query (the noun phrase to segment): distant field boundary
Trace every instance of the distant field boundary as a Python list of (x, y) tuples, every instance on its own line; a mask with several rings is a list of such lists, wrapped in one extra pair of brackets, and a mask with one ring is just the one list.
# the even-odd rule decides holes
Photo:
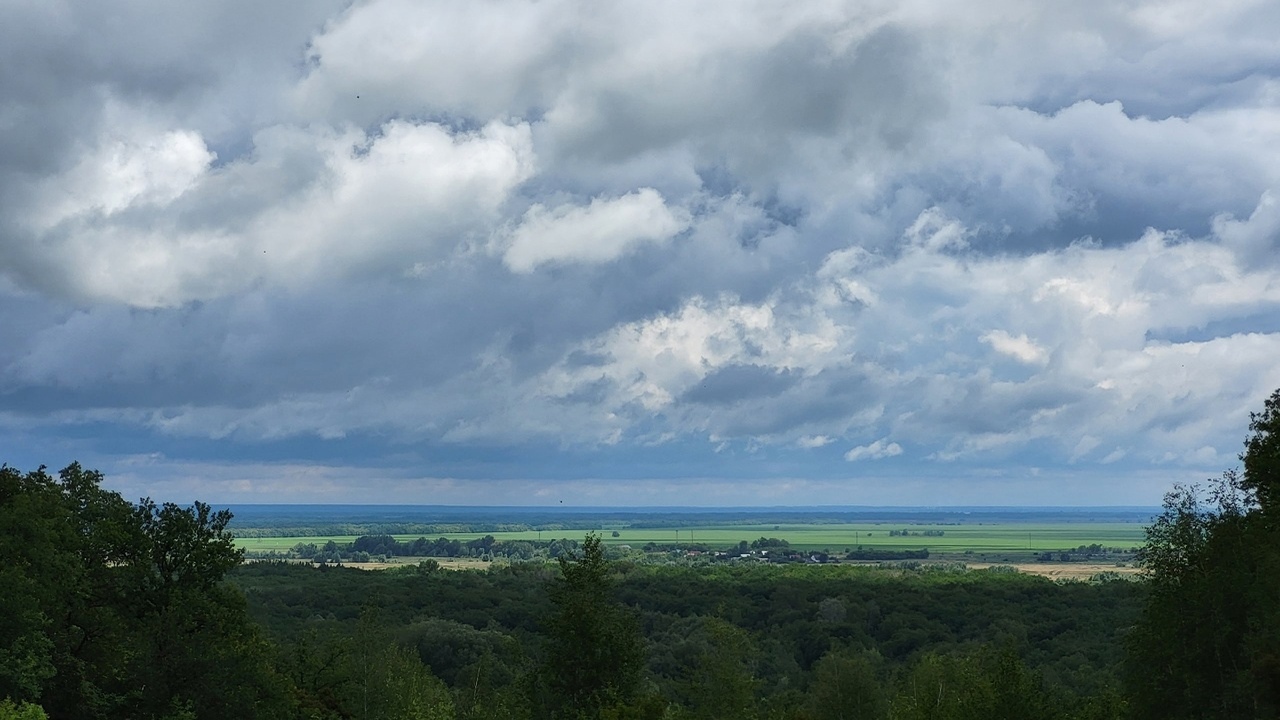
[[(988, 571), (992, 569), (1009, 568), (1019, 573), (1039, 576), (1054, 580), (1088, 581), (1108, 576), (1123, 580), (1136, 580), (1141, 572), (1140, 568), (1128, 563), (1119, 564), (1111, 563), (1067, 562), (1048, 563), (1038, 562), (1013, 562), (1005, 563), (983, 562), (966, 562), (962, 564), (967, 571)], [(441, 570), (488, 570), (496, 562), (469, 558), (435, 558), (399, 557), (383, 562), (342, 562), (341, 567), (370, 571), (375, 571), (416, 566), (420, 562), (430, 559), (436, 561)], [(847, 561), (834, 564), (840, 566), (862, 566), (870, 568), (886, 567), (893, 569), (896, 565), (862, 561)], [(285, 561), (300, 564), (318, 565), (305, 560)], [(931, 563), (940, 566), (951, 565), (947, 562)], [(249, 559), (248, 563), (269, 561)], [(930, 563), (921, 563), (925, 567)], [(500, 566), (506, 563), (498, 562)]]
[(951, 527), (955, 526), (1014, 525), (1147, 524), (1160, 512), (1159, 508), (1115, 507), (1085, 508), (878, 508), (861, 507), (783, 508), (521, 508), (422, 506), (307, 505), (232, 505), (231, 531), (240, 537), (311, 537), (382, 534), (437, 537), (471, 533), (560, 532), (579, 537), (587, 531), (669, 530), (785, 526), (825, 526), (836, 527), (897, 525)]
[[(1073, 522), (981, 524), (922, 524), (875, 522), (850, 523), (788, 523), (658, 527), (627, 527), (479, 532), (391, 533), (398, 541), (407, 542), (423, 537), (430, 539), (443, 538), (465, 542), (491, 536), (498, 542), (528, 541), (545, 542), (557, 539), (580, 540), (589, 531), (600, 533), (606, 545), (640, 549), (650, 544), (666, 547), (704, 547), (720, 549), (765, 537), (785, 539), (791, 548), (807, 552), (825, 552), (842, 555), (854, 549), (910, 550), (927, 549), (933, 554), (1008, 554), (1061, 552), (1092, 545), (1123, 551), (1139, 548), (1145, 540), (1145, 524), (1138, 522)], [(237, 544), (251, 554), (284, 553), (299, 543), (323, 544), (332, 541), (340, 545), (353, 542), (359, 534), (298, 534), (283, 536), (236, 537)]]

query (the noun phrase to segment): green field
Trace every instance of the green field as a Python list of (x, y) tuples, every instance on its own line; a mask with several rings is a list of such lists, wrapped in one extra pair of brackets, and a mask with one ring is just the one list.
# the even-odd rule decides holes
[[(820, 524), (742, 525), (668, 528), (621, 527), (616, 529), (620, 537), (612, 537), (613, 528), (607, 527), (598, 530), (606, 544), (624, 544), (638, 548), (650, 542), (666, 545), (699, 543), (717, 548), (765, 537), (782, 538), (798, 549), (840, 552), (847, 548), (921, 549), (950, 553), (974, 552), (1059, 551), (1096, 543), (1105, 547), (1129, 548), (1140, 546), (1144, 540), (1144, 525), (1139, 523), (1097, 523), (933, 525), (856, 523), (852, 524)], [(301, 542), (322, 544), (330, 540), (343, 544), (355, 540), (353, 535), (237, 538), (238, 545), (251, 552), (286, 551)], [(466, 541), (490, 535), (501, 541), (526, 540), (581, 539), (586, 531), (549, 531), (445, 533), (430, 536)], [(916, 534), (929, 530), (943, 531), (943, 536), (910, 535), (890, 537), (889, 530), (908, 530)], [(420, 534), (395, 534), (401, 542), (416, 540)]]

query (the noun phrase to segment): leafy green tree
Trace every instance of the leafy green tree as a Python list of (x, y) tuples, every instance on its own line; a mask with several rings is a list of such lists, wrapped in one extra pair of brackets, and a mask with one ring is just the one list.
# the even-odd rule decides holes
[(1131, 690), (1133, 714), (1139, 718), (1265, 718), (1280, 716), (1280, 563), (1280, 525), (1276, 521), (1280, 497), (1280, 397), (1279, 390), (1267, 400), (1263, 412), (1251, 415), (1250, 436), (1245, 443), (1243, 476), (1232, 469), (1211, 485), (1207, 494), (1198, 487), (1177, 487), (1165, 497), (1164, 511), (1148, 529), (1147, 542), (1140, 556), (1149, 595), (1142, 619), (1129, 637), (1128, 683)]
[(15, 567), (21, 578), (16, 585), (39, 599), (49, 664), (56, 671), (39, 685), (39, 702), (52, 717), (108, 717), (121, 711), (133, 689), (129, 679), (136, 625), (129, 589), (130, 551), (141, 535), (132, 519), (133, 507), (117, 494), (101, 488), (102, 475), (73, 464), (59, 472), (56, 481), (41, 468), (8, 487), (3, 523), (14, 528), (19, 536), (39, 539), (25, 550), (26, 560)]
[(454, 703), (458, 720), (521, 720), (530, 716), (527, 698), (514, 678), (502, 678), (507, 671), (499, 657), (491, 654), (482, 657), (475, 663), (464, 668), (457, 677), (454, 687)]
[(561, 576), (551, 584), (550, 593), (555, 609), (546, 625), (547, 644), (538, 695), (533, 698), (534, 708), (552, 718), (599, 718), (604, 710), (626, 705), (635, 698), (639, 689), (644, 658), (642, 640), (635, 618), (613, 598), (613, 583), (600, 538), (593, 533), (587, 535), (578, 552), (567, 552), (558, 558)]
[(1197, 487), (1176, 487), (1165, 499), (1165, 511), (1148, 530), (1147, 546), (1143, 548), (1142, 561), (1149, 594), (1143, 617), (1129, 639), (1129, 679), (1137, 717), (1274, 717), (1280, 710), (1280, 665), (1275, 654), (1280, 646), (1280, 623), (1276, 600), (1279, 596), (1276, 533), (1264, 522), (1238, 474), (1228, 470), (1205, 499)]
[(1244, 538), (1248, 519), (1240, 495), (1243, 490), (1235, 473), (1226, 473), (1215, 489), (1213, 501), (1207, 502), (1198, 487), (1177, 487), (1165, 497), (1164, 511), (1148, 529), (1148, 540), (1140, 556), (1149, 592), (1145, 615), (1130, 637), (1130, 678), (1138, 718), (1252, 717), (1252, 703), (1245, 689), (1248, 663), (1243, 640), (1249, 629), (1249, 586), (1257, 582), (1255, 562)]
[(11, 699), (0, 700), (0, 720), (47, 720), (47, 716), (43, 710), (37, 705), (26, 703), (14, 703)]
[(1245, 452), (1240, 456), (1245, 470), (1240, 485), (1253, 495), (1263, 512), (1273, 515), (1280, 515), (1280, 388), (1265, 401), (1262, 412), (1251, 413), (1250, 435), (1245, 444)]
[(388, 645), (373, 666), (377, 691), (379, 695), (379, 713), (366, 716), (372, 720), (453, 720), (455, 716), (453, 703), (448, 688), (425, 667), (414, 653), (395, 645)]
[[(481, 676), (488, 682), (510, 684), (521, 671), (524, 660), (519, 644), (508, 635), (493, 629), (481, 630), (467, 624), (436, 617), (422, 619), (401, 628), (395, 633), (398, 643), (415, 650), (423, 663), (431, 669), (432, 673), (450, 685), (474, 685)], [(465, 673), (468, 681), (461, 679)]]
[(448, 687), (423, 664), (415, 651), (392, 641), (391, 626), (377, 607), (366, 605), (355, 625), (344, 627), (332, 621), (311, 622), (306, 631), (298, 634), (287, 650), (287, 671), (297, 692), (300, 716), (309, 720), (335, 720), (341, 717), (362, 720), (454, 720), (454, 703)]
[(188, 708), (195, 718), (227, 717), (268, 717), (281, 713), (287, 692), (282, 678), (276, 675), (270, 664), (271, 648), (249, 618), (241, 593), (222, 582), (224, 575), (241, 561), (243, 552), (236, 548), (227, 527), (232, 515), (198, 502), (189, 507), (155, 503), (146, 498), (133, 508), (135, 535), (126, 550), (126, 562), (120, 567), (123, 589), (132, 612), (130, 677), (137, 686), (128, 703), (138, 717), (164, 716), (170, 707)]
[(688, 711), (680, 716), (699, 720), (748, 720), (756, 716), (757, 700), (755, 694), (761, 684), (754, 672), (756, 649), (747, 632), (720, 618), (699, 618), (698, 626), (682, 644), (689, 648), (688, 660), (677, 669), (676, 696)]
[(0, 588), (4, 589), (0, 594), (0, 697), (30, 700), (38, 698), (45, 683), (56, 674), (55, 646), (48, 635), (63, 605), (61, 589), (71, 590), (63, 579), (73, 579), (76, 568), (73, 557), (58, 550), (71, 539), (72, 527), (60, 521), (66, 515), (52, 479), (42, 470), (25, 474), (4, 465), (0, 470)]
[(814, 720), (881, 720), (888, 717), (889, 705), (881, 670), (882, 660), (877, 653), (843, 651), (828, 653), (815, 664), (813, 681), (809, 691), (809, 713)]
[(898, 720), (1052, 720), (1064, 717), (1062, 706), (1054, 701), (1038, 674), (1028, 670), (1012, 649), (995, 650), (987, 648), (975, 655), (959, 656), (925, 655), (915, 666), (893, 704), (891, 717)]
[(285, 659), (282, 664), (296, 695), (299, 715), (310, 720), (327, 720), (341, 717), (342, 700), (355, 682), (355, 664), (349, 661), (351, 650), (349, 639), (338, 634), (332, 625), (312, 623), (306, 630), (296, 634), (282, 649)]
[(0, 473), (0, 587), (0, 657), (0, 693), (19, 700), (37, 701), (53, 718), (275, 717), (288, 712), (288, 694), (268, 664), (269, 650), (248, 617), (242, 595), (222, 582), (224, 573), (241, 560), (225, 527), (231, 517), (200, 504), (187, 508), (144, 501), (136, 507), (102, 486), (102, 475), (72, 463), (53, 479), (42, 468), (26, 475), (5, 467)]

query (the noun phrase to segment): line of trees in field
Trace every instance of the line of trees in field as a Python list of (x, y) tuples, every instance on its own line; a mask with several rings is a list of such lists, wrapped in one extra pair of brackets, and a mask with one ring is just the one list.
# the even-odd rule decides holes
[(1087, 545), (1080, 545), (1075, 548), (1058, 551), (1048, 551), (1037, 554), (1036, 559), (1045, 562), (1102, 561), (1111, 561), (1115, 560), (1126, 561), (1136, 558), (1139, 548), (1105, 547), (1097, 543)]
[(851, 551), (844, 556), (849, 560), (860, 561), (885, 561), (908, 560), (920, 560), (929, 558), (929, 549), (911, 550), (900, 550), (859, 548)]
[[(425, 537), (402, 541), (389, 534), (361, 536), (350, 542), (299, 542), (284, 552), (271, 551), (250, 553), (249, 557), (255, 559), (304, 559), (319, 563), (374, 562), (401, 557), (472, 558), (488, 561), (501, 559), (511, 561), (552, 560), (578, 549), (579, 541), (567, 538), (523, 541), (497, 540), (491, 535), (466, 541), (441, 537), (433, 540)], [(928, 549), (869, 548), (859, 545), (852, 549), (846, 548), (842, 555), (824, 551), (804, 551), (793, 549), (785, 539), (763, 538), (753, 541), (742, 541), (735, 545), (717, 546), (706, 543), (667, 543), (649, 542), (639, 547), (608, 547), (607, 551), (616, 558), (631, 554), (630, 550), (665, 561), (672, 555), (699, 558), (702, 562), (753, 554), (778, 562), (832, 561), (840, 557), (853, 561), (881, 561), (922, 560), (931, 557)], [(1105, 547), (1095, 543), (1057, 551), (1038, 552), (1031, 557), (1043, 562), (1104, 561), (1128, 561), (1134, 558), (1138, 548)], [(943, 531), (923, 531), (925, 536)]]
[[(466, 541), (442, 537), (432, 540), (422, 537), (409, 541), (400, 541), (392, 535), (361, 536), (346, 544), (330, 540), (322, 543), (298, 542), (284, 555), (276, 553), (260, 553), (254, 556), (260, 559), (304, 559), (319, 563), (367, 562), (399, 557), (474, 558), (485, 560), (503, 559), (515, 561), (554, 560), (579, 550), (578, 540), (560, 538), (547, 541), (499, 541), (491, 535)], [(748, 556), (773, 562), (833, 562), (838, 557), (824, 551), (801, 551), (792, 548), (786, 539), (761, 537), (753, 541), (741, 541), (735, 545), (717, 547), (704, 543), (646, 543), (637, 550), (647, 556), (698, 558), (702, 561), (728, 560)], [(867, 549), (860, 547), (845, 554), (845, 559), (890, 561), (928, 559), (929, 550)], [(627, 555), (627, 547), (606, 548), (615, 558)]]
[(442, 537), (432, 540), (423, 537), (403, 542), (390, 535), (359, 536), (351, 543), (338, 543), (331, 540), (324, 543), (297, 543), (289, 552), (294, 557), (321, 562), (339, 562), (344, 561), (367, 562), (373, 559), (404, 557), (478, 558), (487, 560), (500, 557), (515, 560), (529, 560), (540, 554), (553, 559), (578, 548), (578, 540), (557, 539), (546, 542), (524, 541), (498, 541), (491, 535), (467, 541)]

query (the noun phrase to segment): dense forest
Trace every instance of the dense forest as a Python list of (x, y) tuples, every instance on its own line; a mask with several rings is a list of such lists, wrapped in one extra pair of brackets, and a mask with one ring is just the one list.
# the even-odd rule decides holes
[(590, 534), (551, 561), (515, 562), (485, 571), (447, 571), (430, 562), (379, 572), (283, 563), (243, 563), (228, 529), (230, 514), (199, 503), (189, 507), (126, 500), (102, 487), (102, 475), (73, 464), (58, 473), (0, 468), (0, 720), (11, 718), (411, 718), (821, 719), (834, 718), (1275, 718), (1280, 712), (1280, 403), (1279, 390), (1252, 419), (1240, 471), (1229, 471), (1206, 487), (1176, 487), (1148, 532), (1142, 581), (1055, 582), (1010, 572), (969, 570), (954, 564), (913, 563), (890, 568), (812, 565), (688, 567), (640, 564), (609, 559), (598, 537)]

